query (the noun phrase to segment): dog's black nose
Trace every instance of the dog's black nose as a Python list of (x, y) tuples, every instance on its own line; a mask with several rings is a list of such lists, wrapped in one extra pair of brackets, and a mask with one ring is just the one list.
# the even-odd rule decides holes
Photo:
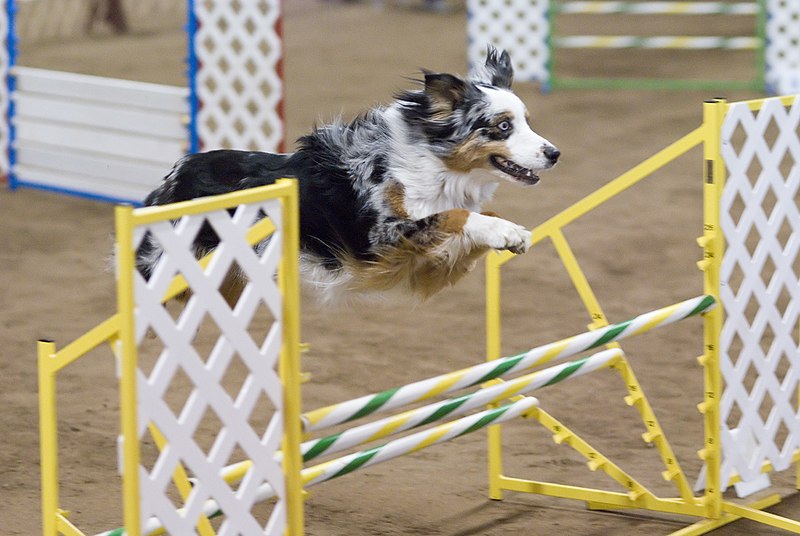
[(556, 147), (552, 146), (547, 146), (544, 150), (544, 155), (552, 164), (556, 163), (560, 156), (560, 151)]

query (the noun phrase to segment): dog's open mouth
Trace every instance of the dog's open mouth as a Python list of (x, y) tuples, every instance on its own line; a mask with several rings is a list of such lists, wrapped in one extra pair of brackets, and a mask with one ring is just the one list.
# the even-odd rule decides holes
[(517, 180), (527, 184), (533, 185), (539, 182), (540, 178), (532, 170), (519, 165), (512, 161), (497, 155), (492, 155), (490, 158), (490, 162), (499, 170), (511, 176)]

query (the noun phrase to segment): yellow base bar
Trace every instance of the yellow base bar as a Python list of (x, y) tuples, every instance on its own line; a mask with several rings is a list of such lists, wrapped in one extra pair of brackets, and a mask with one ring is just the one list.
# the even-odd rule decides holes
[[(530, 493), (555, 497), (585, 501), (588, 509), (599, 510), (636, 509), (690, 516), (705, 517), (707, 510), (702, 504), (703, 499), (699, 496), (696, 503), (686, 503), (682, 498), (655, 498), (651, 496), (643, 496), (633, 501), (627, 493), (609, 491), (545, 482), (532, 481), (515, 478), (500, 476), (497, 481), (502, 490)], [(670, 536), (698, 536), (709, 532), (740, 519), (747, 519), (794, 533), (800, 534), (800, 521), (789, 519), (763, 510), (779, 503), (782, 499), (778, 493), (747, 505), (742, 505), (726, 501), (722, 503), (723, 515), (717, 519), (704, 519), (670, 534)]]
[[(729, 513), (726, 507), (730, 505), (742, 508), (732, 503), (724, 502), (723, 507), (724, 512), (720, 518), (716, 519), (704, 519), (694, 524), (672, 533), (668, 536), (697, 536), (708, 533), (732, 522), (742, 519), (744, 516)], [(748, 507), (742, 507), (748, 510), (756, 511), (773, 506), (781, 501), (780, 495), (775, 494), (755, 502)], [(775, 517), (779, 517), (763, 512), (759, 513)], [(792, 521), (785, 518), (779, 518), (785, 521)]]
[(667, 513), (704, 517), (707, 509), (700, 503), (688, 503), (681, 498), (671, 499), (658, 498), (648, 494), (643, 495), (634, 500), (626, 493), (544, 482), (532, 481), (502, 476), (499, 480), (503, 490), (537, 494), (584, 501), (594, 509), (608, 509), (629, 508), (649, 510)]

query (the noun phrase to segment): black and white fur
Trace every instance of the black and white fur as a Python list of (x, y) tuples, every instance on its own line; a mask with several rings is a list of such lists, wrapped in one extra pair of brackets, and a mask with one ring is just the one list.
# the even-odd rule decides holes
[[(490, 249), (524, 253), (529, 247), (530, 233), (523, 227), (489, 213), (481, 213), (481, 206), (491, 198), (501, 179), (529, 185), (539, 182), (538, 172), (554, 166), (560, 153), (554, 146), (531, 129), (525, 105), (511, 90), (513, 74), (510, 56), (489, 47), (487, 60), (467, 80), (451, 74), (424, 72), (423, 88), (399, 93), (390, 105), (373, 108), (348, 124), (340, 121), (320, 127), (300, 139), (297, 152), (286, 154), (221, 150), (189, 155), (178, 161), (159, 187), (146, 197), (145, 205), (160, 205), (269, 184), (282, 177), (299, 178), (301, 262), (302, 278), (324, 302), (360, 296), (384, 295), (394, 291), (425, 298), (456, 282), (473, 268), (477, 259)], [(157, 244), (147, 240), (138, 252), (138, 269), (147, 277), (161, 254)], [(196, 240), (196, 255), (201, 256), (216, 247), (217, 237), (208, 225)], [(241, 286), (240, 274), (231, 274), (229, 285), (233, 296)]]

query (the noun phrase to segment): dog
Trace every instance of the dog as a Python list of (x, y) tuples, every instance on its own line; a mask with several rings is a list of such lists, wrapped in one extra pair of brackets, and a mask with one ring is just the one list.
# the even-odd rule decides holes
[[(284, 154), (231, 150), (217, 150), (184, 156), (143, 203), (149, 207), (271, 184), (283, 177), (299, 179), (301, 279), (326, 304), (361, 297), (385, 297), (397, 292), (424, 300), (461, 279), (489, 249), (524, 253), (530, 245), (530, 234), (526, 228), (481, 210), (502, 180), (530, 186), (539, 182), (539, 172), (554, 166), (560, 157), (559, 149), (532, 130), (526, 106), (511, 90), (513, 70), (509, 54), (489, 46), (486, 61), (466, 77), (422, 70), (421, 88), (399, 92), (391, 104), (372, 108), (347, 124), (340, 120), (317, 128), (299, 139), (296, 153)], [(146, 239), (136, 254), (138, 270), (147, 278), (161, 254), (158, 244)], [(199, 258), (214, 249), (219, 239), (207, 224), (194, 242), (195, 253)], [(245, 285), (241, 274), (230, 274), (225, 289), (233, 300)]]

